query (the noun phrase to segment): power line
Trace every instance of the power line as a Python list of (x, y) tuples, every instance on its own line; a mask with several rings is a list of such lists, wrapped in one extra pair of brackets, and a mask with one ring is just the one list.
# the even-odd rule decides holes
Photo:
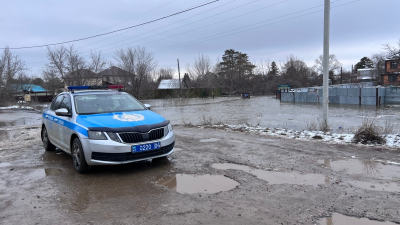
[[(256, 0), (251, 2), (250, 2), (233, 8), (213, 15), (184, 25), (179, 27), (178, 27), (159, 33), (137, 40), (114, 47), (106, 49), (105, 51), (116, 48), (139, 41), (148, 39), (149, 38), (172, 31), (198, 22), (217, 16), (242, 7), (253, 3), (258, 1), (260, 0)], [(173, 37), (193, 31), (200, 29), (220, 23), (249, 14), (253, 12), (257, 11), (277, 5), (288, 1), (290, 0), (286, 0), (275, 4), (271, 5), (246, 13), (224, 20), (208, 25), (185, 32), (181, 33), (162, 39), (162, 40)], [(128, 38), (128, 39), (123, 40), (109, 44), (101, 47), (99, 48), (103, 48), (121, 42), (125, 41), (132, 38)], [(153, 30), (140, 35), (138, 35), (134, 37), (133, 38), (138, 37), (144, 35), (144, 34), (153, 32), (155, 30)], [(161, 40), (156, 40), (158, 41), (154, 41), (147, 43), (145, 44), (147, 44), (159, 41)], [(225, 5), (232, 2), (237, 0), (233, 0), (233, 1), (227, 3), (223, 5)], [(88, 52), (90, 50), (81, 52), (82, 53)], [(220, 7), (219, 5), (217, 8)]]
[[(239, 28), (218, 34), (203, 38), (197, 39), (197, 40), (178, 45), (168, 47), (157, 51), (153, 51), (154, 54), (157, 53), (166, 51), (178, 48), (184, 47), (190, 45), (199, 43), (224, 37), (239, 33), (245, 32), (246, 31), (255, 29), (275, 24), (279, 23), (298, 18), (313, 14), (324, 11), (325, 10), (319, 10), (317, 11), (316, 11), (298, 16), (283, 20), (267, 24), (255, 27), (232, 33), (229, 32), (245, 28), (243, 27)], [(362, 0), (358, 0), (339, 5), (331, 8), (335, 8), (361, 1)], [(218, 35), (225, 34), (225, 33), (230, 33), (228, 34), (220, 36)], [(219, 36), (219, 37), (212, 38), (210, 37), (215, 37), (213, 36)], [(296, 13), (292, 13), (294, 14), (298, 13), (297, 11)], [(207, 39), (208, 40), (203, 40), (203, 39)], [(252, 26), (256, 24), (251, 25)], [(306, 10), (301, 10), (304, 11)], [(255, 23), (258, 24), (260, 23)]]
[[(167, 25), (162, 27), (160, 27), (150, 31), (144, 33), (136, 36), (134, 37), (138, 37), (148, 33), (154, 32), (154, 31), (162, 29), (166, 27), (171, 26), (180, 22), (185, 21), (188, 19), (199, 15), (210, 11), (221, 7), (225, 5), (226, 5), (238, 0), (233, 0), (231, 1), (226, 3), (200, 13), (194, 15), (178, 21)], [(132, 31), (125, 31), (127, 32), (120, 33), (111, 37), (100, 40), (96, 42), (91, 43), (87, 45), (79, 47), (79, 48), (83, 48), (93, 44), (95, 44), (109, 39)], [(115, 43), (103, 46), (104, 47), (99, 47), (102, 48), (119, 42), (115, 42)], [(249, 4), (260, 0), (255, 0), (255, 1), (246, 4)], [(174, 28), (174, 29), (167, 30), (170, 31), (178, 28)], [(125, 40), (118, 41), (121, 42), (127, 40), (126, 38)], [(200, 21), (202, 20), (197, 20)], [(86, 52), (88, 51), (83, 51)], [(184, 26), (186, 26), (185, 24)], [(181, 27), (183, 27), (182, 25)], [(133, 36), (132, 38), (134, 38)], [(129, 39), (131, 39), (130, 37)], [(82, 51), (81, 53), (83, 53)]]
[[(23, 49), (34, 48), (45, 47), (50, 46), (63, 44), (75, 42), (89, 39), (114, 33), (125, 30), (134, 28), (135, 27), (141, 26), (155, 22), (161, 20), (180, 14), (208, 5), (216, 2), (220, 0), (215, 0), (210, 2), (181, 11), (153, 20), (147, 22), (132, 26), (120, 29), (113, 31), (108, 32), (101, 34), (91, 36), (74, 40), (56, 43), (43, 45), (34, 46), (20, 47), (15, 47), (13, 48), (9, 47), (9, 49), (17, 50), (18, 49)], [(1, 49), (6, 49), (4, 48), (0, 48)]]
[[(208, 25), (188, 31), (171, 36), (159, 40), (148, 42), (141, 45), (145, 45), (156, 42), (171, 38), (177, 36), (187, 33), (191, 32), (207, 27), (217, 24), (236, 18), (261, 10), (267, 8), (269, 8), (288, 1), (288, 0), (280, 2), (271, 5), (261, 8), (233, 17)], [(252, 26), (270, 21), (289, 16), (300, 13), (306, 11), (323, 6), (324, 5), (319, 5), (313, 7), (302, 10), (292, 13), (281, 16), (266, 20), (253, 24), (247, 26), (234, 29), (229, 31), (214, 35), (210, 36), (217, 36), (221, 34), (238, 30)], [(104, 50), (107, 51), (116, 48), (126, 45), (126, 44), (121, 45)], [(152, 37), (166, 32), (162, 32), (155, 35), (151, 36), (138, 40), (138, 41)], [(128, 43), (129, 44), (133, 42)], [(180, 45), (179, 43), (178, 46)]]
[[(148, 33), (150, 33), (163, 28), (176, 24), (180, 22), (188, 20), (188, 19), (199, 15), (221, 7), (231, 3), (238, 0), (233, 0), (231, 1), (213, 8), (185, 18), (176, 22), (169, 24), (165, 26), (161, 27), (155, 29), (136, 36), (134, 37), (138, 37)], [(126, 40), (131, 39), (132, 38), (128, 38), (117, 42), (93, 49), (80, 52), (80, 54), (103, 48)], [(170, 29), (164, 32), (153, 35), (146, 38), (152, 37), (160, 34), (186, 26), (209, 18), (211, 17), (207, 17), (207, 18), (195, 21), (195, 22), (181, 26), (176, 28)], [(128, 31), (121, 33), (105, 39), (83, 46), (76, 48), (78, 49), (106, 40), (131, 31)], [(253, 3), (260, 0), (257, 0), (241, 5), (238, 7), (232, 8), (234, 9)], [(41, 59), (47, 59), (45, 58), (41, 58), (40, 60), (36, 61), (34, 61), (34, 63), (42, 61)], [(115, 49), (113, 48), (115, 47), (104, 50), (107, 51), (111, 49)], [(216, 15), (223, 14), (221, 13), (217, 14), (213, 15), (215, 16)], [(203, 4), (205, 2), (203, 2), (199, 4)], [(125, 45), (124, 43), (123, 45), (119, 45), (121, 46)], [(88, 55), (89, 54), (85, 55), (88, 56)]]

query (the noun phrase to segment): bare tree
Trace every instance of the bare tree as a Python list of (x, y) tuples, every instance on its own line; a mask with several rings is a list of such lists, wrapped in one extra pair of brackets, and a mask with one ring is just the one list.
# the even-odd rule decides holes
[(48, 47), (47, 55), (49, 62), (46, 66), (47, 68), (56, 73), (58, 77), (62, 79), (67, 85), (86, 85), (92, 82), (95, 77), (95, 73), (91, 71), (91, 66), (93, 66), (97, 69), (104, 65), (100, 53), (92, 53), (92, 65), (88, 65), (85, 59), (81, 56), (73, 45), (67, 46), (69, 47), (61, 46), (52, 48)]
[(199, 54), (194, 60), (188, 67), (187, 70), (190, 77), (193, 80), (199, 77), (203, 77), (207, 74), (212, 71), (213, 67), (212, 63), (209, 57), (202, 54)]
[(101, 52), (91, 52), (90, 59), (89, 70), (90, 70), (96, 74), (100, 72), (104, 69), (107, 64), (106, 60), (105, 60), (101, 54)]
[(157, 82), (159, 82), (163, 79), (172, 79), (175, 72), (175, 70), (169, 67), (164, 67), (166, 68), (161, 68), (157, 71), (156, 72)]
[(384, 49), (386, 49), (387, 54), (388, 58), (393, 59), (398, 59), (399, 61), (400, 57), (400, 38), (398, 42), (397, 41), (398, 46), (396, 47), (397, 46), (392, 46), (388, 44), (386, 44), (384, 45)]
[[(342, 66), (342, 63), (340, 63), (335, 54), (330, 54), (329, 57), (329, 71), (336, 72), (338, 72)], [(319, 73), (323, 73), (323, 55), (320, 55), (315, 61), (314, 69)]]
[(21, 75), (26, 69), (24, 61), (22, 61), (18, 54), (11, 52), (7, 46), (0, 57), (0, 82), (4, 84), (11, 85), (16, 76)]
[(157, 62), (155, 61), (153, 53), (149, 52), (145, 47), (129, 47), (125, 49), (120, 49), (115, 52), (115, 58), (118, 62), (120, 67), (129, 72), (130, 76), (130, 82), (132, 86), (132, 90), (133, 94), (139, 97), (141, 92), (142, 83), (151, 81), (151, 72), (156, 68)]

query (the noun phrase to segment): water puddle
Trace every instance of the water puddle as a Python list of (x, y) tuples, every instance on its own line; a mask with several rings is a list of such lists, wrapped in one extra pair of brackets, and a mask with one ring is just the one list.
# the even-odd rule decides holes
[(370, 220), (367, 218), (360, 218), (346, 216), (336, 213), (334, 213), (332, 217), (324, 218), (320, 220), (319, 224), (322, 225), (345, 225), (349, 224), (354, 225), (395, 225), (395, 223), (389, 222), (383, 222)]
[(216, 142), (220, 140), (221, 139), (215, 138), (210, 138), (208, 139), (201, 139), (200, 142)]
[(0, 163), (0, 168), (3, 167), (8, 167), (12, 165), (11, 163), (3, 162), (4, 163)]
[(378, 183), (370, 182), (354, 181), (350, 181), (349, 184), (356, 187), (368, 190), (379, 191), (396, 192), (400, 192), (400, 186), (395, 183)]
[(63, 172), (61, 169), (53, 168), (47, 168), (43, 169), (38, 169), (32, 172), (27, 175), (28, 179), (31, 179), (36, 180), (44, 178), (44, 177), (54, 175), (59, 174)]
[(55, 175), (59, 174), (63, 172), (61, 169), (55, 168), (46, 168), (45, 170), (44, 168), (45, 175), (48, 176)]
[(211, 166), (216, 169), (226, 170), (230, 169), (235, 170), (239, 170), (244, 171), (250, 173), (254, 175), (258, 178), (266, 181), (270, 184), (296, 184), (301, 185), (299, 184), (318, 186), (319, 184), (323, 184), (327, 181), (330, 181), (325, 179), (325, 176), (318, 174), (301, 174), (293, 172), (280, 172), (266, 171), (259, 169), (253, 169), (247, 166), (229, 163), (216, 163)]
[(400, 166), (392, 165), (385, 165), (380, 162), (378, 162), (371, 160), (356, 159), (340, 160), (332, 160), (326, 159), (324, 160), (319, 160), (318, 163), (323, 164), (327, 167), (335, 171), (341, 171), (345, 170), (349, 174), (356, 175), (361, 174), (377, 178), (390, 179), (400, 179)]
[(191, 194), (200, 193), (210, 194), (224, 191), (228, 191), (233, 189), (239, 185), (239, 183), (233, 180), (222, 175), (198, 175), (177, 174), (173, 177), (171, 177), (158, 181), (157, 184), (161, 185), (170, 189), (172, 189), (182, 194), (185, 193)]
[(68, 154), (60, 150), (53, 152), (45, 152), (42, 157), (43, 161), (50, 162), (57, 161), (61, 161), (70, 160), (71, 158)]

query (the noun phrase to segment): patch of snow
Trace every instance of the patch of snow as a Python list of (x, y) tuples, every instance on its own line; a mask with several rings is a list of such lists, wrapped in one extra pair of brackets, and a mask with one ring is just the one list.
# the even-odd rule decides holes
[[(306, 130), (300, 131), (291, 130), (276, 128), (271, 128), (256, 126), (258, 127), (251, 127), (245, 124), (241, 125), (234, 125), (225, 124), (221, 125), (211, 125), (211, 127), (222, 128), (226, 130), (237, 131), (257, 132), (261, 135), (277, 136), (278, 137), (291, 139), (302, 140), (306, 140), (321, 141), (329, 143), (342, 144), (352, 143), (352, 140), (355, 134), (343, 133), (334, 133), (318, 131), (310, 131)], [(400, 136), (396, 134), (386, 135), (386, 142), (385, 146), (393, 148), (400, 148)], [(314, 136), (319, 136), (323, 139), (313, 139)], [(356, 158), (356, 156), (352, 156), (352, 158)], [(208, 127), (206, 126), (199, 126), (202, 127)], [(375, 146), (373, 145), (366, 145), (369, 146)]]

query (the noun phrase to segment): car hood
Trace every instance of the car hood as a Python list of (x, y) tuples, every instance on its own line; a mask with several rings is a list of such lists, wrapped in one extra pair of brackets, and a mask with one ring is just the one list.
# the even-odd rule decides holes
[[(166, 126), (169, 122), (159, 115), (149, 110), (144, 110), (142, 111), (119, 112), (115, 113), (96, 114), (86, 115), (78, 115), (76, 121), (79, 124), (91, 130), (110, 131), (138, 131), (143, 132), (147, 130), (152, 129), (157, 127)], [(135, 127), (141, 128), (143, 129), (135, 129)]]

